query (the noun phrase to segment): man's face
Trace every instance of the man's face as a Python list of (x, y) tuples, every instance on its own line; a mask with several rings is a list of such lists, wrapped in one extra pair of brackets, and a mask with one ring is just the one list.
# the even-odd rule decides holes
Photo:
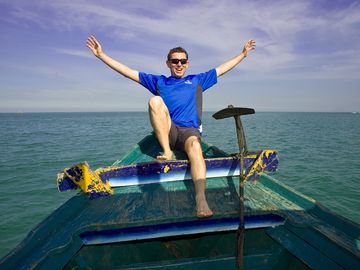
[(166, 62), (171, 72), (171, 75), (175, 77), (180, 78), (184, 76), (187, 68), (188, 68), (189, 64), (189, 62), (186, 57), (186, 54), (181, 52), (176, 52), (171, 54), (171, 59)]

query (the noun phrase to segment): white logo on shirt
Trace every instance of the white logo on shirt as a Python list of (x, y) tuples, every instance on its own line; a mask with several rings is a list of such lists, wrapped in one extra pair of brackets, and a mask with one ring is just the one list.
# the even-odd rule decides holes
[(193, 83), (189, 80), (187, 80), (183, 83), (187, 84), (191, 84)]

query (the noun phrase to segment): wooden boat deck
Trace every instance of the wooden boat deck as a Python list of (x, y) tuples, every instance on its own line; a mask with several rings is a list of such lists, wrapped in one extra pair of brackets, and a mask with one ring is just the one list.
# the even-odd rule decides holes
[[(77, 194), (55, 211), (34, 229), (20, 245), (0, 262), (3, 269), (27, 269), (31, 268), (46, 269), (71, 269), (75, 267), (82, 267), (128, 269), (233, 269), (235, 264), (236, 232), (208, 233), (184, 237), (178, 236), (148, 240), (85, 246), (81, 236), (89, 232), (105, 231), (142, 226), (151, 226), (157, 224), (169, 224), (180, 221), (184, 222), (198, 220), (195, 216), (195, 201), (192, 181), (164, 183), (116, 188), (113, 195), (92, 200), (82, 193)], [(245, 216), (272, 214), (285, 218), (285, 224), (274, 228), (263, 228), (246, 231), (245, 252), (245, 268), (258, 269), (288, 269), (289, 265), (296, 269), (356, 269), (360, 264), (360, 226), (327, 210), (315, 201), (295, 191), (267, 175), (263, 175), (259, 181), (246, 183), (245, 192)], [(207, 194), (208, 202), (215, 214), (212, 219), (238, 216), (239, 203), (238, 192), (239, 187), (237, 176), (207, 179)], [(150, 136), (137, 146), (128, 155), (114, 164), (129, 164), (133, 162), (143, 162), (152, 160), (158, 153), (159, 146)], [(216, 157), (225, 154), (213, 146), (203, 145), (205, 157)], [(183, 154), (177, 152), (178, 158)]]

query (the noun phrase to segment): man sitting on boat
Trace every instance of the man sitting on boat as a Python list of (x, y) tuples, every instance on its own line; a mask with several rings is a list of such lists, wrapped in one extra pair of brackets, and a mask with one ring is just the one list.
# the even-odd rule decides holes
[(200, 141), (200, 136), (202, 105), (202, 92), (206, 90), (217, 83), (217, 78), (230, 70), (240, 63), (255, 46), (255, 40), (249, 40), (245, 45), (241, 53), (215, 68), (203, 73), (185, 76), (185, 73), (189, 66), (188, 53), (181, 47), (174, 48), (169, 51), (166, 63), (170, 70), (171, 76), (155, 75), (137, 71), (110, 57), (103, 51), (101, 45), (94, 36), (90, 36), (87, 40), (87, 46), (93, 53), (98, 58), (111, 68), (128, 78), (142, 85), (155, 95), (149, 99), (149, 111), (150, 121), (159, 142), (163, 150), (163, 155), (158, 156), (157, 159), (162, 160), (170, 160), (174, 158), (172, 150), (178, 150), (185, 151), (189, 159), (191, 166), (191, 173), (195, 188), (196, 196), (196, 209), (198, 217), (208, 217), (214, 215), (209, 207), (205, 197), (206, 179), (206, 168), (201, 146)]

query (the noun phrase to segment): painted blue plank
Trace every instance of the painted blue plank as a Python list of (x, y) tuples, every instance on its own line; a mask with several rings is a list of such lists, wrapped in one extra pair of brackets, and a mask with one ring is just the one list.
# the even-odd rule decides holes
[[(327, 253), (323, 252), (323, 250), (313, 246), (312, 241), (307, 241), (300, 236), (295, 234), (289, 230), (285, 226), (274, 229), (271, 229), (267, 232), (270, 237), (276, 241), (282, 246), (284, 247), (292, 254), (304, 263), (311, 269), (319, 270), (326, 269), (332, 269), (336, 270), (345, 269), (342, 265), (335, 262), (331, 256)], [(360, 269), (354, 265), (355, 268), (345, 268), (347, 269)]]
[[(191, 178), (189, 160), (173, 160), (171, 161), (157, 161), (138, 163), (126, 165), (101, 168), (97, 170), (100, 177), (104, 183), (107, 179), (112, 187), (119, 187), (135, 185), (184, 180), (190, 180)], [(236, 157), (226, 157), (222, 158), (205, 159), (207, 170), (207, 177), (219, 177), (239, 175), (239, 159)], [(75, 184), (65, 174), (58, 183), (58, 189), (61, 192), (77, 188)], [(245, 167), (249, 167), (256, 158), (245, 158)]]
[[(108, 179), (111, 187), (118, 187), (166, 182), (185, 180), (192, 180), (190, 169), (189, 161), (173, 161), (171, 162), (162, 162), (143, 164), (139, 164), (129, 167), (124, 167), (105, 173), (100, 173), (100, 177), (103, 179)], [(206, 166), (207, 167), (206, 178), (208, 178), (238, 176), (240, 172), (239, 165), (239, 160), (236, 158), (229, 158), (225, 159), (211, 159), (205, 160)], [(246, 161), (250, 164), (254, 159)]]
[[(188, 160), (173, 160), (171, 161), (156, 161), (132, 164), (128, 165), (116, 166), (101, 168), (96, 171), (103, 182), (109, 181), (111, 188), (119, 187), (157, 183), (187, 180), (191, 180), (190, 165)], [(206, 178), (227, 177), (237, 176), (240, 174), (239, 161), (239, 156), (232, 156), (230, 157), (215, 158), (205, 159), (207, 171), (206, 174)], [(273, 150), (268, 156), (262, 155), (260, 159), (265, 167), (261, 167), (254, 170), (252, 174), (247, 177), (247, 180), (256, 180), (264, 170), (269, 172), (276, 171), (278, 164), (277, 153)], [(60, 192), (76, 188), (70, 179), (65, 176), (58, 181), (58, 188)], [(258, 156), (255, 155), (245, 156), (244, 163), (244, 167), (247, 171), (251, 169)]]
[[(229, 217), (227, 218), (215, 218), (203, 220), (196, 220), (171, 223), (150, 225), (109, 230), (97, 231), (90, 231), (80, 234), (81, 239), (85, 245), (93, 245), (115, 243), (134, 241), (154, 239), (177, 236), (193, 235), (216, 232), (223, 232), (236, 231), (239, 226), (239, 218)], [(272, 214), (267, 215), (247, 216), (245, 218), (245, 228), (250, 229), (272, 227), (283, 225), (285, 222), (284, 218), (278, 215)]]
[[(118, 168), (107, 172), (101, 172), (100, 177), (109, 181), (111, 187), (119, 187), (136, 185), (158, 183), (192, 179), (190, 171), (190, 165), (188, 161), (184, 160), (176, 161), (141, 163)], [(229, 177), (238, 176), (240, 173), (239, 157), (235, 156), (233, 157), (216, 158), (210, 159), (205, 159), (206, 167), (206, 178)], [(276, 171), (278, 165), (277, 154), (275, 152), (267, 157), (265, 156), (262, 157), (262, 162), (266, 165), (265, 170), (269, 172)], [(255, 157), (245, 157), (244, 164), (245, 169), (249, 169), (257, 158)], [(255, 180), (262, 171), (257, 171), (246, 179), (248, 180)]]

